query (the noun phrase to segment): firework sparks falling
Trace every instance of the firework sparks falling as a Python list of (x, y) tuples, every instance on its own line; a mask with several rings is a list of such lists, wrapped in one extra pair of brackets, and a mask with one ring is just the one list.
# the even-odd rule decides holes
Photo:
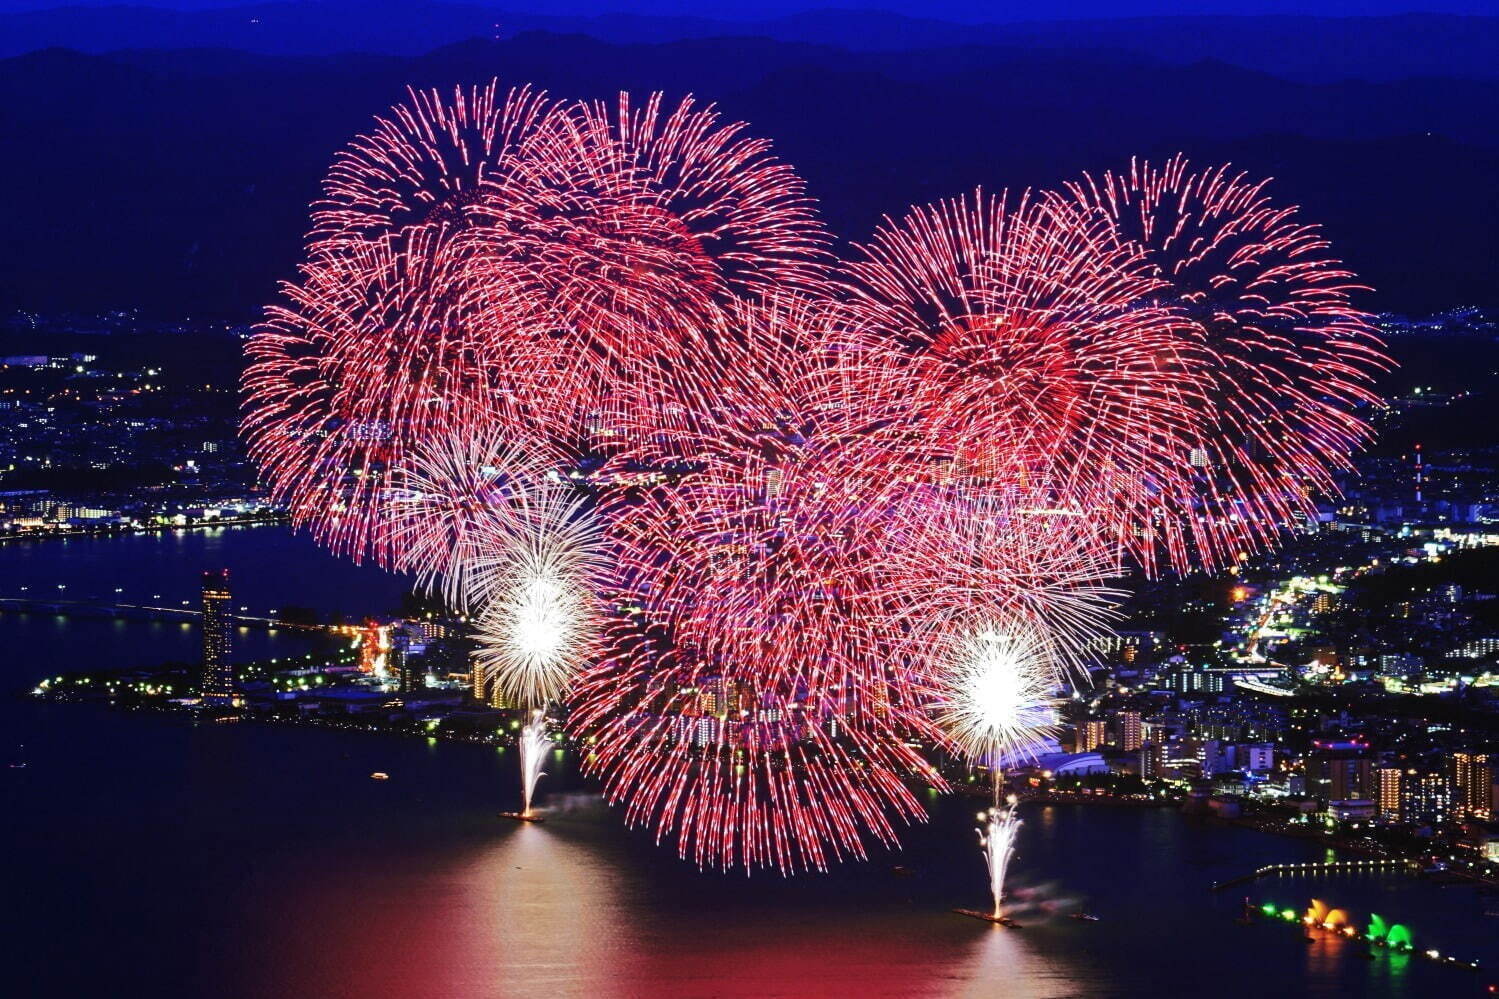
[(678, 402), (669, 372), (686, 368), (705, 344), (698, 331), (718, 328), (741, 297), (819, 284), (827, 239), (794, 171), (770, 158), (768, 145), (689, 100), (669, 109), (657, 94), (638, 107), (622, 94), (618, 105), (555, 103), (525, 88), (502, 94), (493, 83), (484, 88), (416, 92), (337, 156), (315, 209), (307, 260), (247, 345), (245, 437), (273, 496), (324, 544), (355, 559), (387, 557), (378, 529), (389, 473), (411, 447), (455, 424), (468, 433), (503, 424), (515, 442), (577, 441), (600, 412), (629, 411), (656, 433), (653, 415)]

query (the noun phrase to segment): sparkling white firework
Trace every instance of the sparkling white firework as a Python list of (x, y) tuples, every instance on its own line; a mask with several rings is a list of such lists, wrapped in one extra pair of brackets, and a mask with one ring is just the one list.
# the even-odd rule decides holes
[(972, 761), (986, 760), (996, 773), (996, 787), (1000, 769), (1013, 761), (1035, 759), (1058, 727), (1053, 695), (1059, 682), (1061, 665), (1051, 642), (1035, 630), (1000, 621), (992, 621), (953, 636), (940, 681), (943, 688), (938, 705), (938, 719), (964, 754)]
[(537, 708), (560, 699), (579, 669), (598, 652), (599, 602), (607, 566), (590, 499), (573, 492), (565, 481), (544, 483), (512, 497), (509, 510), (478, 543), (469, 574), (484, 606), (477, 623), (477, 662), (488, 682), (493, 682), (508, 703)]
[[(393, 569), (413, 573), (420, 588), (440, 593), (450, 606), (466, 611), (480, 607), (493, 581), (495, 549), (544, 526), (528, 523), (538, 515), (533, 497), (539, 492), (557, 493), (557, 486), (548, 479), (562, 462), (560, 453), (514, 443), (506, 426), (459, 420), (447, 430), (410, 445), (390, 474), (390, 487), (385, 497), (379, 534)], [(542, 516), (557, 516), (556, 510)]]

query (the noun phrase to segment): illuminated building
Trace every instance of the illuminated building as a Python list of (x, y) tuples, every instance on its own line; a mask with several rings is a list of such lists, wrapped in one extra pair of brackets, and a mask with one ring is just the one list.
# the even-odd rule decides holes
[(1373, 773), (1373, 762), (1365, 754), (1362, 746), (1322, 745), (1308, 755), (1306, 764), (1307, 794), (1323, 801), (1339, 801), (1373, 799), (1376, 792)]
[(1231, 769), (1231, 761), (1225, 751), (1224, 745), (1218, 739), (1208, 739), (1204, 740), (1194, 740), (1197, 744), (1197, 760), (1200, 777), (1208, 778)]
[(1100, 719), (1090, 719), (1080, 723), (1077, 728), (1076, 751), (1080, 753), (1091, 752), (1105, 745), (1107, 741), (1107, 730), (1106, 723)]
[(481, 660), (476, 656), (471, 655), (469, 659), (470, 667), (471, 695), (474, 700), (482, 703), (486, 702), (487, 685), (484, 667)]
[(1450, 781), (1444, 773), (1408, 770), (1402, 779), (1402, 815), (1407, 822), (1429, 822), (1440, 823), (1450, 819), (1452, 811), (1452, 790)]
[(498, 709), (508, 709), (514, 707), (504, 696), (503, 685), (488, 673), (481, 658), (477, 656), (471, 656), (471, 695), (477, 703)]
[(1143, 744), (1141, 712), (1136, 711), (1120, 711), (1117, 715), (1117, 719), (1119, 739), (1119, 748), (1126, 752), (1134, 752), (1139, 750)]
[(1254, 773), (1266, 773), (1274, 768), (1274, 746), (1270, 743), (1239, 744), (1233, 747), (1233, 760), (1236, 769)]
[(1378, 797), (1379, 817), (1385, 822), (1398, 822), (1402, 815), (1402, 787), (1404, 772), (1399, 767), (1382, 767), (1378, 773)]
[(1153, 743), (1142, 746), (1139, 752), (1139, 758), (1140, 776), (1147, 779), (1163, 777), (1164, 761), (1164, 754), (1162, 746)]
[(1458, 818), (1486, 820), (1493, 814), (1493, 790), (1495, 773), (1492, 758), (1486, 754), (1476, 754), (1468, 752), (1456, 752), (1452, 759), (1453, 781), (1453, 811)]
[(415, 621), (408, 621), (405, 626), (414, 636), (425, 642), (429, 642), (446, 638), (448, 630), (446, 625), (428, 620), (419, 620)]
[(203, 660), (199, 683), (199, 693), (204, 700), (227, 703), (232, 699), (234, 691), (234, 674), (230, 660), (231, 646), (230, 593), (228, 569), (208, 570), (203, 574), (202, 607)]
[(1185, 665), (1170, 672), (1170, 688), (1181, 694), (1200, 693), (1223, 693), (1228, 687), (1228, 671), (1210, 668), (1204, 665)]
[(399, 692), (405, 694), (413, 693), (426, 687), (425, 664), (418, 645), (413, 643), (412, 632), (403, 624), (391, 630), (387, 669), (390, 676), (397, 682)]

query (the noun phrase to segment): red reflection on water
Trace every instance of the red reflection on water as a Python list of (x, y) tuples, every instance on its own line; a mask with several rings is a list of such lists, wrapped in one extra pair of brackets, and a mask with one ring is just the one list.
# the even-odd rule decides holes
[(562, 996), (617, 997), (706, 995), (849, 996), (993, 996), (998, 989), (1009, 999), (1078, 994), (1078, 979), (1036, 939), (946, 912), (896, 905), (846, 911), (739, 903), (741, 881), (731, 876), (702, 878), (704, 897), (672, 904), (640, 867), (617, 855), (617, 846), (576, 835), (561, 826), (517, 824), (498, 831), (493, 842), (455, 857), (451, 849), (426, 863), (420, 852), (389, 865), (351, 874), (350, 867), (291, 875), (246, 902), (252, 912), (239, 911), (247, 931), (259, 933), (246, 969), (229, 969), (231, 982), (243, 970), (253, 994), (404, 999), (481, 996)]

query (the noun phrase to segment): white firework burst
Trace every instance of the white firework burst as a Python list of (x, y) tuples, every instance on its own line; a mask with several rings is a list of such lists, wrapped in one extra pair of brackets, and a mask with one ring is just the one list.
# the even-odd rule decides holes
[(536, 709), (559, 699), (579, 669), (595, 654), (598, 645), (599, 603), (606, 568), (602, 539), (588, 497), (577, 494), (564, 482), (547, 482), (512, 498), (507, 514), (481, 539), (468, 574), (473, 591), (483, 598), (476, 633), (478, 644), (476, 659), (487, 678), (495, 683), (508, 702)]
[(1039, 630), (1015, 622), (989, 621), (975, 627), (960, 628), (947, 639), (938, 676), (937, 718), (959, 748), (972, 762), (986, 759), (995, 769), (1017, 760), (1035, 759), (1058, 727), (1054, 693), (1061, 680), (1062, 664), (1053, 643)]

